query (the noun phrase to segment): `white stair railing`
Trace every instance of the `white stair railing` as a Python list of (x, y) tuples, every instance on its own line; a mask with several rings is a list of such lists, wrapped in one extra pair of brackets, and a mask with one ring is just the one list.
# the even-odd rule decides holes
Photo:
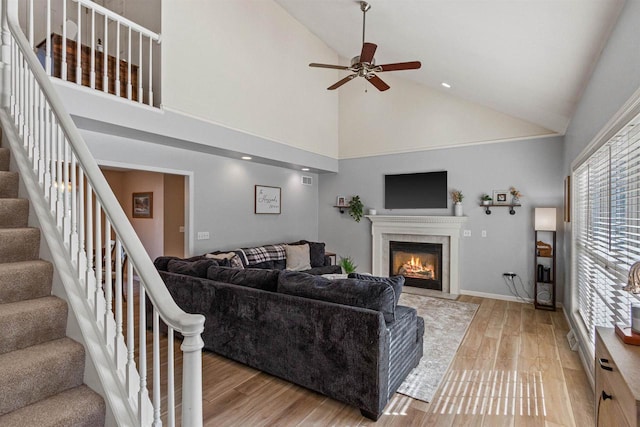
[[(182, 410), (182, 426), (202, 426), (202, 358), (204, 316), (185, 313), (176, 305), (83, 140), (18, 23), (18, 0), (2, 0), (0, 7), (2, 14), (0, 58), (0, 118), (12, 148), (19, 168), (53, 255), (76, 317), (82, 317), (83, 309), (87, 315), (79, 321), (86, 344), (103, 383), (108, 401), (119, 424), (162, 425), (163, 418), (170, 427), (175, 424), (176, 410)], [(182, 335), (182, 399), (177, 408), (174, 372), (174, 330)], [(161, 332), (167, 330), (167, 354), (160, 352)], [(139, 291), (138, 304), (134, 303), (136, 287)], [(81, 305), (76, 305), (74, 294), (81, 298)], [(139, 344), (134, 341), (136, 329), (139, 335)]]
[(160, 44), (160, 35), (90, 0), (39, 0), (34, 10), (34, 0), (26, 0), (24, 18), (30, 46), (36, 51), (47, 74), (71, 82), (152, 106), (154, 102), (153, 82), (154, 78), (153, 58), (155, 49)]

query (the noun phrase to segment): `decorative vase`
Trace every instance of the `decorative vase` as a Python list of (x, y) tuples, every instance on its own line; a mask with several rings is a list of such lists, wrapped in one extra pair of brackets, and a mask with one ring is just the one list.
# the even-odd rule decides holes
[(463, 206), (461, 202), (456, 202), (454, 205), (454, 215), (458, 217), (463, 216)]

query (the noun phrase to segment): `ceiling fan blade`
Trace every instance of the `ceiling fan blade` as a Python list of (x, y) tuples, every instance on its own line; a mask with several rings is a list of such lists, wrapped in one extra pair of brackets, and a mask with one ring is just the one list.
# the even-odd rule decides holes
[(365, 62), (370, 64), (373, 60), (377, 46), (376, 44), (370, 43), (363, 43), (362, 52), (361, 50), (360, 58), (360, 62)]
[(326, 89), (329, 90), (334, 90), (338, 88), (344, 84), (348, 82), (357, 76), (357, 74), (352, 74), (342, 79)]
[(350, 68), (346, 66), (332, 65), (328, 64), (310, 63), (309, 65), (310, 67), (327, 68), (331, 69), (346, 70)]
[(388, 85), (381, 79), (375, 75), (370, 76), (372, 77), (366, 76), (366, 77), (368, 81), (376, 87), (379, 91), (383, 91), (387, 90), (391, 87)]
[(375, 72), (395, 71), (402, 70), (406, 70), (417, 69), (421, 68), (421, 61), (411, 61), (413, 62), (408, 62), (388, 64), (378, 65), (377, 64)]

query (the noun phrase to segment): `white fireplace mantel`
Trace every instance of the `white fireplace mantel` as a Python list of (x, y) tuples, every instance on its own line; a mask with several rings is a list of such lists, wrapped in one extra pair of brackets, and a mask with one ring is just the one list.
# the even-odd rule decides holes
[(443, 292), (459, 294), (459, 247), (460, 231), (463, 225), (467, 221), (468, 217), (444, 216), (409, 216), (387, 215), (369, 215), (365, 216), (372, 222), (372, 274), (380, 276), (389, 276), (388, 253), (390, 240), (410, 242), (426, 242), (443, 243), (443, 251), (448, 247), (447, 253), (443, 252), (443, 263), (448, 257), (448, 269), (443, 264), (443, 270), (449, 270), (449, 275), (443, 279)]

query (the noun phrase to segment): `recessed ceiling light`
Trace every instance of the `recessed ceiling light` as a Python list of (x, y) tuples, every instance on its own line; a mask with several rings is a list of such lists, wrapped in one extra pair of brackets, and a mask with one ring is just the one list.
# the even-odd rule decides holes
[(311, 169), (305, 167), (305, 168), (300, 169), (303, 171), (308, 171)]
[(442, 82), (441, 85), (446, 88), (449, 89), (447, 88), (451, 88), (451, 85), (450, 84), (446, 82)]
[(241, 159), (246, 160), (250, 160), (253, 158), (249, 156), (242, 156)]

